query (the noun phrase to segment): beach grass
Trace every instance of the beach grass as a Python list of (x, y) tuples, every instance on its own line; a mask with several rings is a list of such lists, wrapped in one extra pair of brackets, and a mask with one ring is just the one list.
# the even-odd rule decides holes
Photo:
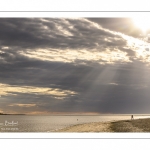
[(110, 126), (110, 129), (114, 132), (150, 132), (150, 119), (148, 118), (146, 119), (142, 119), (130, 120), (120, 121), (112, 122)]

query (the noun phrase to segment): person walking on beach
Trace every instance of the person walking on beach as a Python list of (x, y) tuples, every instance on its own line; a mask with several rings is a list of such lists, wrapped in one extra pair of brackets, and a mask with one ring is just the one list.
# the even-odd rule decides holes
[(134, 119), (132, 114), (131, 116), (131, 120), (133, 120)]

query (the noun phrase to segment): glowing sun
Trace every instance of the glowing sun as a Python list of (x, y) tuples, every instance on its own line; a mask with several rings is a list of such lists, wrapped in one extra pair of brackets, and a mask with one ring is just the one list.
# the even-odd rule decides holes
[(133, 17), (132, 19), (135, 25), (141, 29), (144, 33), (148, 30), (150, 29), (150, 19), (146, 17)]

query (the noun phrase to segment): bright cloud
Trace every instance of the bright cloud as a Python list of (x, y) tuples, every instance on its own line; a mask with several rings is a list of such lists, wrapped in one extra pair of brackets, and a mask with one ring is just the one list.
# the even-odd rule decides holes
[(12, 106), (13, 108), (13, 106), (26, 107), (35, 107), (37, 105), (35, 104), (11, 104), (8, 106)]
[(20, 54), (31, 58), (38, 59), (44, 61), (49, 61), (60, 62), (81, 64), (85, 62), (83, 61), (91, 61), (96, 62), (100, 64), (109, 64), (117, 62), (130, 62), (129, 57), (128, 57), (126, 52), (123, 52), (117, 49), (113, 51), (112, 51), (108, 49), (107, 50), (102, 52), (98, 52), (97, 50), (89, 51), (85, 49), (83, 50), (71, 50), (69, 49), (64, 51), (62, 50), (47, 50), (43, 49), (43, 50), (30, 51), (30, 50), (25, 53), (26, 52), (20, 52)]
[(34, 94), (37, 95), (47, 95), (59, 97), (65, 97), (77, 94), (76, 92), (68, 90), (63, 90), (56, 88), (47, 88), (41, 87), (25, 86), (14, 86), (6, 84), (0, 84), (0, 95), (3, 96), (12, 95), (16, 95), (18, 93)]

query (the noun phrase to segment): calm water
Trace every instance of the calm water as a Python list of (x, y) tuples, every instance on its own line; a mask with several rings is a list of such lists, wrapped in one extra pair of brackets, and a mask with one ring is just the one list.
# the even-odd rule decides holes
[[(92, 122), (101, 122), (119, 120), (126, 120), (131, 119), (131, 115), (111, 115), (93, 116), (38, 116), (20, 115), (0, 115), (0, 132), (50, 132), (76, 124), (80, 124)], [(150, 118), (150, 115), (148, 116), (137, 115), (133, 117), (136, 119), (141, 118)]]

